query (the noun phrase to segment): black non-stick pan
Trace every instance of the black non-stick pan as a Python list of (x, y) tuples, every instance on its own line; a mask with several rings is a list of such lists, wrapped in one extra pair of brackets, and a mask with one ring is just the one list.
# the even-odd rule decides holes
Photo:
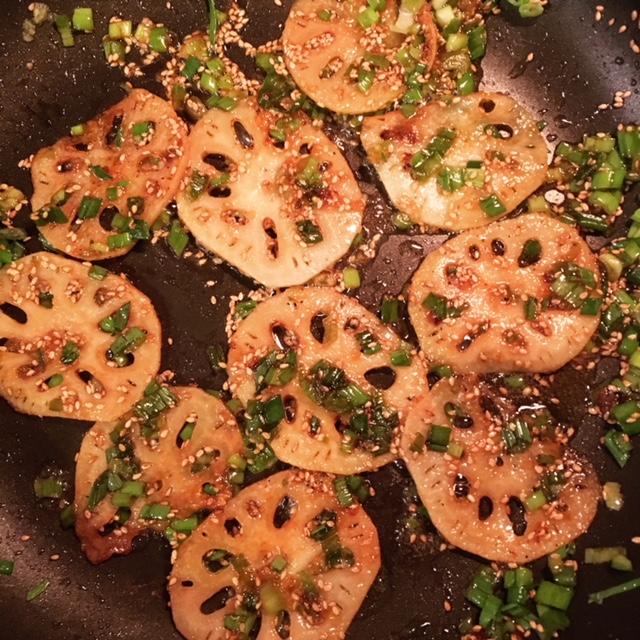
[[(13, 576), (0, 576), (0, 637), (18, 640), (133, 639), (173, 640), (179, 638), (168, 609), (165, 583), (170, 567), (168, 545), (159, 538), (142, 539), (135, 553), (94, 567), (84, 558), (73, 532), (60, 529), (57, 504), (35, 500), (32, 480), (47, 469), (62, 473), (71, 488), (76, 454), (88, 424), (59, 419), (43, 419), (17, 414), (0, 400), (0, 558), (16, 561)], [(612, 131), (619, 122), (640, 122), (640, 58), (629, 45), (632, 38), (640, 44), (640, 30), (631, 15), (637, 0), (609, 0), (601, 20), (596, 20), (596, 0), (552, 0), (541, 18), (526, 21), (505, 1), (503, 14), (488, 19), (489, 47), (483, 66), (483, 87), (512, 94), (548, 125), (545, 133), (550, 143), (562, 139), (577, 142), (585, 132)], [(53, 10), (68, 13), (79, 4), (95, 8), (97, 26), (95, 35), (80, 35), (74, 48), (63, 49), (54, 28), (42, 27), (31, 44), (22, 41), (21, 31), (30, 0), (1, 0), (0, 5), (0, 180), (31, 194), (29, 175), (17, 163), (122, 98), (123, 75), (105, 64), (100, 42), (112, 14), (139, 21), (144, 15), (165, 23), (181, 37), (207, 24), (205, 0), (115, 0), (111, 2), (51, 0)], [(349, 640), (433, 639), (458, 638), (457, 626), (468, 610), (463, 594), (480, 560), (457, 551), (440, 552), (438, 536), (430, 532), (427, 543), (409, 544), (406, 524), (408, 475), (402, 463), (393, 464), (370, 477), (377, 494), (365, 506), (379, 529), (383, 556), (383, 569), (348, 635)], [(164, 347), (163, 368), (175, 371), (177, 384), (196, 384), (205, 388), (220, 387), (207, 362), (206, 346), (224, 340), (224, 320), (230, 296), (250, 289), (253, 284), (225, 265), (199, 267), (194, 259), (177, 259), (163, 243), (145, 244), (105, 266), (128, 275), (133, 283), (153, 299), (163, 323), (164, 335), (174, 341)], [(601, 506), (594, 526), (579, 542), (578, 559), (586, 546), (624, 545), (640, 573), (640, 546), (630, 542), (640, 531), (640, 454), (622, 472), (599, 446), (604, 427), (585, 412), (595, 380), (569, 366), (557, 376), (562, 402), (558, 414), (579, 429), (574, 444), (591, 457), (602, 480), (621, 481), (626, 504), (619, 513)], [(357, 149), (348, 156), (370, 201), (365, 230), (369, 237), (379, 229), (386, 235), (376, 258), (364, 268), (364, 282), (356, 297), (376, 312), (383, 293), (398, 294), (427, 251), (443, 239), (417, 235), (391, 235), (390, 208)], [(587, 593), (630, 578), (602, 566), (582, 566), (578, 586), (569, 614), (573, 624), (562, 636), (567, 640), (637, 640), (639, 591), (608, 600), (604, 605), (587, 604)], [(280, 8), (271, 0), (242, 0), (251, 19), (244, 36), (256, 45), (279, 36), (289, 3)], [(597, 109), (599, 104), (612, 104), (616, 91), (631, 91), (622, 108)], [(26, 592), (46, 579), (51, 585), (41, 597), (28, 603)], [(624, 206), (628, 215), (638, 206), (638, 192), (630, 194)], [(152, 72), (135, 84), (158, 90)], [(213, 289), (204, 286), (209, 279), (218, 282)], [(606, 362), (600, 366), (600, 376), (606, 377)], [(444, 599), (451, 601), (451, 611), (445, 611)]]

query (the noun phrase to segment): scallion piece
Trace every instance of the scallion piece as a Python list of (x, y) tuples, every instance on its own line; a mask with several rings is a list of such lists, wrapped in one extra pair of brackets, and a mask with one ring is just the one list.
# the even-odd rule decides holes
[(76, 8), (73, 13), (72, 20), (73, 29), (80, 32), (91, 33), (94, 31), (94, 21), (93, 10), (90, 8)]
[(314, 245), (323, 241), (323, 235), (318, 225), (309, 220), (304, 220), (296, 222), (297, 229), (306, 245)]
[(624, 467), (629, 460), (633, 449), (633, 445), (628, 436), (614, 429), (610, 429), (607, 433), (604, 440), (605, 446), (612, 455), (620, 467)]
[(356, 337), (360, 345), (362, 353), (367, 356), (375, 354), (382, 350), (382, 347), (375, 337), (371, 332), (367, 330), (357, 334)]
[(135, 241), (131, 233), (127, 231), (123, 233), (108, 236), (108, 249), (115, 250), (128, 247), (135, 243)]
[(542, 581), (537, 589), (535, 597), (536, 602), (563, 611), (567, 610), (573, 598), (574, 590), (570, 588), (561, 586), (547, 581)]
[(201, 173), (196, 169), (194, 169), (192, 175), (190, 183), (187, 189), (187, 195), (190, 201), (194, 201), (200, 197), (208, 187), (209, 181), (209, 177), (206, 175)]
[(394, 225), (398, 230), (403, 231), (407, 231), (414, 227), (414, 223), (407, 214), (402, 212), (398, 212), (393, 215), (392, 221)]
[(447, 318), (456, 318), (460, 317), (467, 307), (467, 305), (462, 305), (457, 307), (444, 297), (430, 292), (421, 305), (433, 314), (437, 320), (441, 321)]
[(78, 359), (80, 355), (79, 347), (76, 342), (71, 341), (65, 344), (63, 348), (60, 360), (65, 365), (71, 365), (75, 363)]
[(48, 498), (57, 499), (62, 498), (64, 493), (64, 488), (63, 483), (60, 479), (53, 477), (49, 477), (43, 478), (39, 477), (34, 480), (34, 493), (38, 499)]
[(356, 289), (360, 287), (361, 283), (361, 279), (359, 271), (355, 268), (351, 267), (348, 267), (343, 270), (343, 281), (345, 288), (350, 289)]
[(171, 226), (167, 242), (171, 248), (178, 257), (181, 257), (184, 252), (189, 241), (189, 237), (179, 220), (174, 220)]
[(382, 322), (386, 324), (392, 324), (399, 320), (399, 301), (394, 298), (384, 298), (381, 305), (381, 310), (380, 314)]
[(115, 335), (121, 333), (127, 327), (130, 315), (131, 303), (129, 301), (111, 315), (100, 321), (99, 326), (102, 331)]
[(127, 356), (139, 348), (146, 340), (147, 336), (147, 332), (139, 327), (134, 327), (123, 333), (120, 334), (108, 351), (108, 358), (113, 360), (118, 367), (127, 366), (129, 363)]
[(77, 215), (77, 219), (82, 220), (95, 218), (100, 212), (103, 202), (101, 198), (88, 196), (84, 196), (81, 202)]
[(109, 38), (116, 40), (120, 40), (131, 37), (133, 33), (133, 26), (132, 21), (128, 20), (113, 19), (109, 22), (108, 33)]
[(36, 599), (40, 597), (47, 590), (50, 585), (49, 580), (45, 579), (41, 583), (34, 587), (27, 593), (26, 598), (27, 601), (31, 601)]
[(244, 300), (236, 303), (235, 308), (235, 314), (239, 319), (243, 319), (249, 316), (256, 308), (259, 303), (255, 300)]
[(363, 11), (359, 13), (357, 18), (358, 22), (363, 29), (368, 29), (380, 21), (380, 16), (378, 12), (370, 6)]
[(75, 44), (75, 40), (73, 34), (71, 19), (67, 15), (61, 14), (54, 15), (54, 21), (57, 29), (61, 37), (63, 47), (73, 47)]
[(151, 50), (157, 53), (165, 53), (168, 51), (169, 43), (169, 36), (166, 27), (162, 26), (156, 26), (151, 29), (149, 37), (149, 46)]
[(219, 19), (218, 12), (216, 8), (215, 0), (208, 0), (209, 16), (208, 35), (210, 44), (213, 46), (215, 43), (220, 22)]
[(502, 429), (502, 435), (507, 452), (512, 453), (519, 453), (527, 449), (532, 443), (532, 437), (528, 426), (522, 418), (517, 418), (512, 421), (504, 425)]
[(108, 37), (103, 39), (103, 48), (106, 60), (111, 64), (124, 63), (126, 58), (126, 46), (123, 40), (117, 39), (112, 39)]
[(54, 388), (61, 385), (64, 380), (64, 377), (60, 374), (53, 374), (46, 382), (48, 387), (50, 388)]
[(480, 200), (480, 206), (481, 208), (487, 216), (493, 218), (505, 213), (507, 209), (497, 196), (498, 195), (492, 194), (484, 199)]
[(470, 56), (473, 61), (481, 58), (485, 55), (486, 50), (487, 36), (485, 24), (481, 24), (469, 32), (468, 49), (469, 47)]
[(449, 427), (437, 425), (432, 425), (429, 430), (426, 441), (427, 447), (430, 450), (443, 453), (447, 452), (451, 436), (451, 428)]
[(603, 600), (613, 596), (619, 595), (640, 588), (640, 577), (604, 590), (589, 594), (588, 599), (588, 603), (594, 603), (601, 604)]
[(476, 85), (475, 78), (471, 70), (465, 72), (457, 79), (456, 84), (458, 91), (460, 95), (468, 95), (476, 91)]
[(616, 420), (625, 434), (631, 437), (640, 434), (640, 403), (634, 401), (630, 401), (616, 406), (611, 409), (611, 414)]
[(4, 575), (8, 576), (12, 575), (14, 568), (14, 561), (6, 560), (0, 560), (0, 575)]
[(428, 144), (426, 148), (415, 154), (410, 160), (411, 172), (413, 178), (419, 181), (425, 181), (435, 173), (441, 167), (446, 154), (453, 144), (457, 136), (457, 132), (454, 130), (443, 128), (438, 131), (434, 139)]
[(148, 520), (167, 520), (171, 512), (171, 508), (169, 505), (157, 504), (148, 504), (143, 507), (140, 513), (140, 518)]
[(538, 303), (537, 299), (533, 298), (528, 298), (524, 304), (525, 314), (525, 320), (532, 321), (537, 319), (539, 310), (538, 307)]
[(97, 265), (92, 265), (89, 269), (88, 274), (91, 279), (100, 281), (104, 280), (108, 276), (109, 272), (107, 269)]

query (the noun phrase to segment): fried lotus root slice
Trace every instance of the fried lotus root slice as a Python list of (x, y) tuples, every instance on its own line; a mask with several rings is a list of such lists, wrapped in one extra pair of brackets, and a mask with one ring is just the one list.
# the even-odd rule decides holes
[[(149, 416), (146, 409), (138, 409), (117, 422), (97, 423), (85, 435), (77, 462), (75, 487), (76, 530), (88, 559), (96, 565), (116, 554), (126, 554), (131, 551), (134, 539), (145, 530), (164, 531), (170, 526), (173, 541), (178, 542), (185, 537), (184, 532), (196, 527), (188, 521), (220, 509), (234, 493), (229, 478), (229, 458), (242, 454), (244, 447), (237, 423), (222, 401), (197, 388), (179, 387), (158, 389), (165, 407)], [(157, 406), (159, 398), (151, 398), (150, 403)]]
[(400, 18), (396, 0), (388, 0), (385, 9), (378, 12), (379, 21), (366, 29), (359, 22), (363, 11), (372, 11), (366, 1), (344, 2), (337, 0), (297, 0), (291, 10), (283, 31), (283, 45), (286, 64), (291, 75), (301, 90), (321, 106), (342, 114), (356, 114), (369, 113), (383, 108), (402, 96), (406, 89), (406, 71), (395, 57), (401, 49), (410, 49), (420, 51), (420, 62), (428, 71), (434, 63), (438, 45), (438, 32), (432, 18), (430, 5), (426, 2), (415, 15), (405, 11)]
[[(549, 420), (548, 413), (541, 408), (517, 412), (505, 411), (499, 398), (492, 403), (490, 390), (475, 377), (442, 380), (412, 408), (404, 426), (401, 443), (403, 454), (420, 496), (434, 524), (448, 541), (464, 550), (494, 561), (520, 563), (530, 562), (572, 541), (587, 530), (596, 513), (600, 494), (598, 479), (591, 463), (561, 443), (567, 439)], [(449, 445), (442, 445), (441, 432), (442, 427), (451, 429)], [(512, 433), (510, 450), (503, 435), (505, 428)], [(526, 429), (523, 435), (517, 435), (524, 424)], [(539, 426), (549, 421), (550, 426)]]
[(17, 410), (29, 414), (87, 420), (115, 420), (139, 400), (145, 388), (159, 370), (161, 351), (161, 325), (151, 301), (128, 281), (99, 267), (94, 267), (46, 252), (40, 252), (21, 258), (0, 272), (0, 394)]
[(40, 150), (33, 159), (31, 168), (34, 193), (32, 200), (35, 221), (45, 239), (55, 248), (71, 256), (85, 260), (102, 260), (127, 253), (139, 238), (148, 237), (148, 228), (174, 197), (179, 185), (187, 128), (166, 101), (142, 89), (135, 89), (123, 100), (96, 118), (83, 125), (83, 134), (61, 139), (52, 146)]
[(435, 101), (422, 108), (409, 120), (399, 111), (364, 119), (361, 140), (369, 158), (375, 167), (394, 205), (409, 216), (414, 223), (450, 230), (460, 230), (487, 225), (500, 216), (508, 213), (541, 185), (546, 175), (548, 150), (534, 117), (512, 99), (498, 93), (478, 93), (453, 99), (448, 103)]
[(456, 372), (471, 373), (520, 371), (549, 372), (556, 370), (578, 355), (598, 327), (602, 297), (600, 274), (596, 258), (574, 228), (544, 214), (528, 214), (480, 229), (462, 233), (428, 255), (414, 275), (410, 288), (408, 309), (421, 346), (430, 360), (438, 364), (449, 364)]
[(317, 128), (311, 125), (303, 114), (295, 114), (296, 121), (284, 147), (268, 134), (277, 127), (282, 115), (260, 109), (253, 101), (246, 101), (230, 113), (212, 109), (194, 128), (188, 142), (188, 166), (183, 184), (177, 199), (179, 215), (201, 245), (219, 255), (241, 271), (266, 286), (274, 288), (302, 284), (335, 262), (346, 253), (360, 227), (365, 203), (351, 170), (337, 147)]
[(379, 570), (381, 563), (377, 530), (361, 506), (341, 508), (333, 489), (331, 476), (291, 470), (279, 473), (248, 487), (227, 503), (221, 513), (211, 515), (178, 550), (169, 582), (171, 609), (176, 627), (187, 638), (194, 640), (253, 637), (262, 640), (286, 637), (298, 640), (332, 640), (343, 636), (358, 611)]
[(428, 389), (422, 362), (399, 337), (356, 301), (329, 288), (308, 287), (290, 289), (261, 303), (240, 325), (231, 339), (227, 370), (231, 387), (246, 406), (257, 395), (262, 402), (279, 395), (286, 409), (285, 417), (271, 434), (269, 443), (280, 460), (304, 469), (348, 474), (380, 468), (396, 457), (395, 432), (410, 402)]

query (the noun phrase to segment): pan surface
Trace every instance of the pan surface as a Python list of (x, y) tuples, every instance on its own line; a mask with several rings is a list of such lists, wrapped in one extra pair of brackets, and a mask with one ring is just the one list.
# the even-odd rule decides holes
[[(170, 567), (168, 545), (156, 538), (143, 541), (136, 552), (95, 567), (87, 562), (73, 533), (60, 529), (57, 505), (35, 500), (32, 480), (45, 469), (58, 470), (71, 485), (76, 454), (89, 423), (21, 416), (0, 400), (0, 558), (16, 561), (13, 576), (0, 576), (0, 636), (23, 640), (138, 639), (178, 640), (168, 608), (165, 583)], [(483, 88), (507, 92), (549, 123), (545, 132), (550, 143), (563, 138), (574, 143), (585, 133), (612, 131), (619, 122), (640, 122), (640, 58), (630, 47), (630, 39), (640, 42), (639, 24), (631, 21), (635, 0), (610, 1), (600, 22), (595, 19), (597, 0), (552, 0), (542, 18), (524, 21), (506, 1), (504, 14), (488, 19), (489, 51), (483, 63)], [(29, 0), (2, 0), (0, 27), (0, 142), (0, 180), (31, 193), (28, 171), (18, 169), (18, 162), (64, 135), (72, 125), (85, 121), (122, 98), (123, 75), (105, 64), (100, 42), (112, 14), (137, 21), (146, 16), (169, 26), (181, 37), (207, 24), (206, 2), (198, 0), (114, 0), (108, 3), (85, 2), (96, 10), (96, 34), (78, 36), (75, 48), (63, 49), (53, 28), (42, 27), (31, 45), (21, 41), (22, 21), (29, 16)], [(457, 626), (468, 609), (463, 597), (479, 560), (458, 551), (439, 552), (440, 540), (433, 534), (427, 543), (409, 544), (406, 524), (408, 475), (403, 465), (397, 462), (370, 477), (377, 494), (365, 506), (380, 531), (384, 567), (347, 636), (349, 640), (405, 640), (458, 638)], [(164, 243), (146, 244), (105, 266), (124, 274), (154, 301), (163, 324), (165, 340), (162, 368), (176, 372), (175, 384), (196, 384), (204, 388), (221, 388), (207, 363), (206, 346), (224, 340), (224, 320), (231, 296), (251, 289), (253, 284), (225, 265), (198, 265), (193, 258), (176, 259)], [(636, 567), (640, 567), (640, 545), (633, 545), (630, 538), (640, 535), (640, 457), (637, 453), (623, 473), (599, 447), (603, 426), (585, 412), (594, 381), (569, 367), (558, 374), (558, 391), (563, 399), (558, 415), (578, 428), (574, 446), (590, 455), (602, 481), (621, 481), (626, 504), (619, 514), (602, 506), (591, 530), (579, 542), (578, 559), (586, 546), (625, 545)], [(442, 237), (391, 235), (390, 208), (373, 180), (361, 185), (370, 198), (365, 227), (370, 236), (381, 229), (386, 234), (376, 258), (364, 269), (364, 282), (356, 297), (375, 312), (384, 293), (398, 294), (423, 257)], [(583, 566), (569, 615), (572, 622), (563, 639), (636, 640), (638, 591), (609, 600), (604, 605), (587, 605), (587, 593), (628, 579), (601, 566)], [(243, 35), (255, 45), (279, 37), (289, 2), (280, 7), (268, 0), (243, 0), (251, 21)], [(616, 91), (632, 91), (623, 108), (598, 110), (598, 104), (612, 104)], [(51, 581), (48, 590), (37, 600), (26, 602), (27, 591), (44, 580)], [(59, 0), (50, 3), (55, 11), (70, 13), (79, 3)], [(627, 197), (626, 214), (638, 207), (638, 191)], [(152, 73), (134, 84), (158, 90)], [(349, 160), (357, 170), (361, 162), (358, 150), (349, 152)], [(451, 612), (444, 611), (444, 600), (451, 601)], [(356, 174), (367, 179), (366, 168)]]

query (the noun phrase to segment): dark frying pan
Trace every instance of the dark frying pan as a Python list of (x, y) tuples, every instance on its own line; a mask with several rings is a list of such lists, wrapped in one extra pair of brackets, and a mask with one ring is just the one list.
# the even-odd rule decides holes
[[(14, 576), (0, 578), (0, 636), (26, 640), (180, 638), (172, 624), (164, 587), (170, 561), (167, 545), (158, 539), (142, 541), (138, 551), (95, 568), (87, 562), (73, 533), (59, 529), (57, 505), (36, 502), (32, 480), (45, 468), (60, 470), (71, 482), (75, 455), (88, 424), (18, 415), (2, 401), (0, 405), (0, 558), (16, 560)], [(505, 1), (504, 15), (489, 20), (489, 52), (483, 64), (485, 88), (508, 92), (550, 123), (546, 131), (550, 142), (560, 138), (576, 142), (584, 132), (611, 131), (618, 122), (640, 121), (640, 57), (630, 49), (630, 38), (640, 42), (639, 27), (630, 20), (635, 0), (609, 2), (602, 21), (595, 22), (596, 0), (553, 0), (542, 18), (525, 22)], [(0, 180), (30, 192), (29, 173), (17, 168), (18, 162), (120, 99), (122, 75), (106, 67), (99, 42), (111, 14), (139, 20), (146, 15), (165, 22), (181, 36), (207, 24), (204, 0), (173, 0), (174, 9), (156, 0), (114, 0), (108, 3), (86, 2), (96, 8), (97, 34), (78, 37), (76, 48), (63, 50), (53, 29), (41, 28), (34, 43), (23, 44), (20, 35), (30, 0), (3, 0), (0, 24), (0, 138), (2, 145)], [(465, 613), (464, 592), (478, 560), (457, 551), (440, 553), (435, 535), (427, 544), (409, 545), (405, 528), (407, 472), (399, 462), (371, 477), (378, 494), (366, 506), (379, 529), (384, 560), (383, 570), (347, 637), (353, 640), (457, 638), (457, 625)], [(154, 301), (173, 346), (165, 345), (163, 367), (175, 370), (177, 384), (195, 383), (206, 388), (221, 384), (211, 374), (205, 355), (206, 345), (223, 339), (222, 324), (230, 295), (247, 290), (251, 284), (227, 267), (198, 266), (190, 259), (176, 260), (162, 244), (142, 246), (108, 267), (123, 272)], [(626, 545), (635, 564), (640, 567), (640, 547), (629, 540), (640, 533), (639, 455), (623, 473), (599, 447), (602, 425), (586, 416), (585, 407), (593, 381), (569, 368), (558, 375), (562, 402), (561, 416), (580, 428), (574, 444), (591, 455), (602, 480), (622, 481), (627, 506), (618, 514), (602, 508), (592, 529), (579, 541), (580, 557), (585, 546)], [(627, 640), (637, 639), (637, 592), (609, 600), (603, 606), (587, 605), (587, 593), (629, 578), (602, 567), (582, 567), (566, 640), (589, 638)], [(358, 298), (375, 311), (384, 292), (398, 293), (424, 255), (438, 241), (424, 236), (392, 236), (385, 240), (376, 259), (367, 268)], [(255, 44), (278, 37), (287, 10), (265, 0), (244, 0), (252, 20), (244, 35)], [(391, 231), (386, 215), (390, 210), (356, 152), (349, 157), (370, 199), (366, 228)], [(611, 103), (616, 91), (632, 91), (623, 109), (598, 111), (599, 103)], [(26, 603), (26, 591), (46, 578), (52, 584), (42, 597)], [(51, 1), (56, 11), (69, 12), (79, 3), (66, 0)], [(627, 214), (637, 206), (637, 193), (626, 200)], [(219, 282), (213, 291), (203, 286), (210, 278)], [(444, 599), (452, 602), (452, 612), (444, 612)], [(208, 301), (213, 292), (219, 299), (215, 307)], [(154, 88), (153, 80), (144, 79), (141, 85)], [(534, 53), (533, 62), (526, 63), (527, 54)]]

